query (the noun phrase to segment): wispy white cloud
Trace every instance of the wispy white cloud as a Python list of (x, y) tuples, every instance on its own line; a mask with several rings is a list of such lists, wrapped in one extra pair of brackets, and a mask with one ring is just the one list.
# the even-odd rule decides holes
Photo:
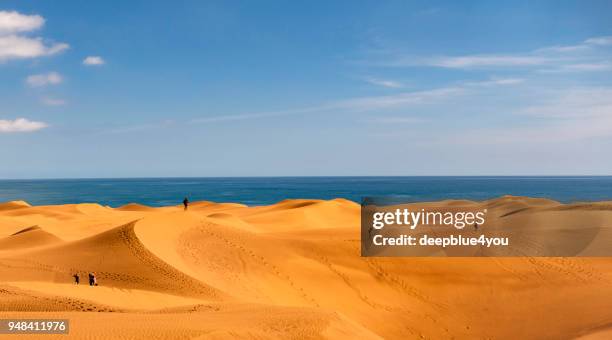
[(465, 93), (465, 88), (457, 86), (455, 87), (448, 87), (429, 90), (406, 92), (391, 95), (379, 96), (361, 97), (338, 101), (332, 105), (336, 108), (346, 109), (356, 111), (363, 111), (403, 107), (410, 105), (421, 104), (432, 101), (441, 101)]
[(29, 86), (34, 87), (40, 87), (48, 85), (54, 85), (62, 83), (63, 79), (59, 73), (55, 72), (48, 72), (50, 73), (31, 75), (26, 78), (26, 82)]
[(44, 18), (38, 15), (26, 15), (19, 13), (15, 11), (0, 11), (0, 35), (6, 34), (10, 34), (22, 32), (28, 32), (36, 30), (42, 27), (45, 22)]
[[(482, 90), (497, 86), (506, 86), (523, 83), (524, 79), (516, 78), (494, 78), (486, 80), (460, 83), (450, 86), (419, 91), (406, 91), (391, 95), (357, 97), (332, 101), (318, 105), (293, 109), (236, 114), (207, 116), (193, 119), (187, 123), (192, 124), (211, 124), (283, 117), (286, 116), (340, 112), (365, 112), (389, 109), (396, 109), (409, 108), (426, 104), (439, 104), (451, 99), (468, 94), (476, 94)], [(104, 132), (109, 133), (124, 133), (159, 128), (168, 125), (164, 123), (152, 123), (111, 129)], [(372, 117), (372, 122), (383, 123), (411, 123), (422, 122), (422, 118), (410, 118), (399, 116)]]
[(364, 111), (403, 106), (414, 104), (423, 103), (429, 99), (441, 98), (445, 96), (449, 96), (460, 93), (463, 90), (458, 86), (457, 88), (443, 88), (434, 90), (426, 91), (407, 92), (399, 94), (384, 96), (360, 97), (331, 102), (317, 106), (286, 110), (228, 115), (209, 116), (194, 119), (189, 123), (198, 124), (204, 124), (259, 119), (286, 116), (333, 111), (345, 110), (352, 111)]
[(570, 53), (581, 52), (593, 47), (588, 44), (584, 43), (573, 45), (565, 45), (549, 46), (537, 49), (533, 52), (538, 54), (547, 53)]
[(612, 87), (580, 87), (554, 91), (552, 95), (547, 96), (541, 103), (532, 104), (516, 112), (519, 114), (558, 119), (580, 119), (586, 121), (605, 117), (612, 119)]
[(586, 44), (601, 45), (612, 45), (612, 36), (604, 36), (600, 37), (595, 37), (587, 39), (585, 41)]
[(489, 87), (519, 84), (525, 80), (518, 78), (500, 78), (474, 82), (465, 82), (454, 85), (427, 90), (405, 92), (389, 95), (379, 96), (361, 97), (338, 101), (330, 104), (331, 108), (346, 109), (356, 111), (364, 111), (406, 107), (411, 106), (430, 103), (438, 103), (473, 92), (474, 87)]
[(62, 99), (49, 97), (45, 97), (41, 98), (41, 100), (42, 103), (47, 106), (61, 106), (66, 104), (66, 101)]
[(49, 43), (44, 41), (39, 37), (31, 37), (24, 34), (34, 31), (41, 28), (44, 24), (45, 20), (41, 16), (35, 15), (25, 15), (15, 12), (0, 11), (0, 62), (16, 59), (27, 59), (55, 55), (69, 48), (69, 45), (65, 43)]
[(481, 129), (465, 131), (460, 135), (451, 135), (441, 138), (440, 142), (458, 145), (466, 144), (477, 146), (482, 146), (485, 139), (489, 145), (511, 145), (515, 147), (538, 147), (549, 146), (549, 150), (559, 150), (560, 145), (566, 146), (578, 141), (586, 141), (598, 138), (609, 138), (612, 134), (612, 117), (604, 117), (594, 120), (578, 120), (550, 121), (544, 126), (535, 126), (509, 127), (505, 128), (497, 127), (489, 127), (485, 129)]
[(405, 87), (403, 86), (405, 85), (400, 82), (392, 80), (376, 78), (372, 77), (368, 77), (364, 79), (364, 80), (369, 83), (374, 85), (379, 86), (390, 88), (400, 88)]
[(18, 118), (14, 120), (0, 120), (0, 133), (8, 133), (27, 132), (31, 132), (40, 130), (49, 126), (43, 122), (33, 121), (23, 118)]
[(606, 65), (612, 57), (608, 46), (612, 46), (612, 36), (590, 38), (573, 45), (547, 46), (523, 53), (503, 54), (480, 54), (449, 56), (433, 56), (423, 57), (406, 55), (396, 52), (390, 52), (380, 53), (378, 59), (382, 54), (382, 59), (372, 63), (379, 66), (398, 67), (436, 67), (452, 69), (491, 69), (514, 68), (539, 68), (580, 71), (597, 71), (608, 70)]
[(430, 66), (435, 66), (449, 68), (468, 68), (487, 67), (504, 66), (508, 67), (521, 66), (527, 66), (542, 65), (550, 62), (550, 58), (547, 58), (539, 56), (523, 56), (501, 55), (473, 55), (469, 56), (447, 57), (432, 58), (426, 63)]
[(89, 66), (100, 66), (105, 64), (105, 60), (102, 57), (98, 56), (88, 56), (83, 60), (83, 64)]
[(525, 79), (519, 78), (493, 78), (489, 80), (488, 80), (473, 82), (465, 82), (464, 84), (467, 86), (472, 86), (491, 87), (495, 86), (514, 85), (522, 83), (526, 80)]
[(516, 121), (522, 121), (526, 123), (510, 127), (493, 126), (479, 126), (456, 135), (449, 134), (440, 138), (439, 142), (445, 144), (465, 144), (477, 146), (483, 146), (482, 141), (486, 140), (488, 144), (527, 147), (547, 145), (558, 149), (559, 145), (581, 141), (587, 141), (597, 138), (612, 138), (612, 87), (580, 87), (571, 89), (541, 90), (537, 97), (544, 97), (539, 103), (525, 102), (524, 107), (513, 110), (509, 113), (517, 116)]
[(254, 119), (274, 117), (295, 115), (318, 112), (328, 110), (333, 108), (333, 105), (320, 105), (322, 106), (317, 106), (295, 109), (275, 111), (229, 115), (223, 115), (203, 117), (194, 119), (190, 122), (196, 124), (213, 123), (220, 122), (237, 121)]
[(100, 130), (100, 134), (114, 134), (131, 133), (149, 130), (163, 128), (168, 127), (176, 123), (174, 120), (166, 120), (160, 122), (154, 123), (125, 126), (115, 127), (101, 131)]
[(413, 124), (420, 123), (424, 122), (424, 119), (415, 117), (393, 116), (383, 116), (381, 117), (375, 117), (371, 119), (367, 120), (367, 122), (371, 123), (394, 124)]
[(391, 109), (406, 108), (419, 105), (437, 103), (441, 103), (448, 100), (474, 92), (478, 88), (488, 88), (496, 86), (504, 86), (518, 84), (525, 80), (518, 78), (495, 78), (478, 82), (465, 82), (450, 86), (427, 90), (415, 91), (407, 91), (390, 95), (357, 97), (333, 101), (316, 106), (294, 109), (275, 111), (229, 115), (212, 116), (199, 118), (192, 120), (191, 123), (201, 124), (269, 118), (274, 117), (326, 112), (326, 111), (335, 112), (341, 111), (356, 112), (361, 112)]
[(580, 63), (564, 65), (561, 65), (555, 68), (545, 69), (539, 70), (539, 72), (544, 73), (559, 73), (582, 72), (590, 72), (607, 71), (612, 70), (612, 62), (608, 62), (604, 61), (605, 62), (585, 63)]
[(503, 67), (519, 67), (538, 66), (548, 64), (555, 59), (549, 57), (537, 55), (476, 55), (454, 56), (438, 56), (420, 57), (404, 56), (396, 54), (381, 61), (375, 62), (373, 65), (393, 67), (419, 67), (423, 66), (456, 69), (496, 68)]

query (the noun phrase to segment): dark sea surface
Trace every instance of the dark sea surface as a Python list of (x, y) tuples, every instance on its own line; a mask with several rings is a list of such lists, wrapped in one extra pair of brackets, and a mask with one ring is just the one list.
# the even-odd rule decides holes
[(44, 180), (0, 180), (0, 201), (24, 200), (34, 205), (43, 205), (94, 202), (115, 207), (133, 202), (153, 206), (178, 205), (186, 195), (192, 201), (205, 200), (219, 202), (235, 202), (250, 205), (265, 205), (291, 198), (330, 199), (340, 197), (359, 202), (365, 197), (398, 196), (407, 201), (454, 199), (482, 200), (507, 195), (514, 195), (549, 198), (563, 202), (612, 200), (612, 176), (599, 177), (280, 177), (228, 178), (153, 178), (131, 179), (66, 179)]

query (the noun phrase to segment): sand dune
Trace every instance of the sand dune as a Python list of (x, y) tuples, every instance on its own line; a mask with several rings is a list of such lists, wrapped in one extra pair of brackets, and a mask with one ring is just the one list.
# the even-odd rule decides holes
[(0, 206), (0, 211), (13, 210), (22, 208), (31, 207), (30, 206), (27, 202), (23, 201), (9, 201), (11, 202), (1, 203)]
[(24, 291), (30, 291), (36, 293), (48, 294), (54, 296), (90, 301), (102, 305), (109, 305), (124, 310), (154, 310), (175, 307), (195, 305), (202, 303), (202, 300), (174, 295), (161, 293), (149, 290), (127, 289), (117, 288), (109, 286), (100, 286), (92, 287), (85, 284), (77, 285), (72, 283), (66, 284), (35, 281), (21, 281), (17, 282), (7, 282), (2, 284), (6, 286), (17, 288)]
[(104, 282), (104, 286), (135, 289), (150, 289), (163, 292), (203, 297), (215, 300), (221, 294), (205, 284), (194, 279), (162, 261), (145, 248), (134, 233), (134, 222), (132, 222), (93, 236), (65, 244), (13, 256), (4, 257), (3, 261), (15, 267), (4, 270), (2, 277), (8, 280), (18, 280), (26, 275), (35, 280), (70, 283), (72, 279), (71, 274), (78, 273), (85, 277), (88, 272), (94, 272), (100, 282)]
[[(93, 338), (322, 338), (529, 339), (605, 338), (612, 323), (612, 260), (599, 258), (360, 258), (360, 207), (354, 202), (339, 200), (287, 200), (271, 206), (253, 207), (230, 203), (194, 202), (187, 212), (179, 206), (156, 208), (133, 204), (114, 209), (94, 204), (33, 207), (22, 201), (0, 204), (0, 318), (19, 317), (71, 318), (73, 336)], [(548, 200), (508, 196), (483, 202), (459, 201), (436, 202), (440, 205), (486, 207), (501, 226), (525, 225), (569, 230), (595, 224), (605, 231), (612, 228), (612, 203), (563, 204)], [(88, 272), (95, 272), (100, 286), (73, 285), (72, 275), (78, 272), (85, 279)], [(610, 246), (606, 237), (592, 248)]]
[(60, 243), (63, 241), (56, 236), (43, 230), (37, 226), (32, 226), (19, 231), (5, 238), (0, 238), (0, 251), (3, 251), (11, 249), (20, 249), (44, 246)]
[(133, 203), (132, 203), (125, 205), (115, 209), (117, 210), (122, 211), (154, 211), (155, 209), (156, 208), (146, 206), (144, 205)]

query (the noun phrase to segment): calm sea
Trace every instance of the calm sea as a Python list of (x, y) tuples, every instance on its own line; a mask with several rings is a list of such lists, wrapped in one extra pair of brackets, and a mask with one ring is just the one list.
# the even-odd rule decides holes
[(549, 198), (564, 202), (606, 200), (612, 200), (612, 177), (260, 177), (256, 178), (160, 178), (126, 179), (74, 179), (40, 180), (0, 180), (0, 201), (23, 200), (35, 205), (41, 205), (94, 202), (115, 207), (132, 202), (153, 206), (176, 205), (187, 195), (191, 201), (207, 200), (219, 202), (236, 202), (251, 205), (266, 205), (290, 198), (306, 198), (329, 199), (340, 197), (359, 202), (366, 196), (400, 196), (408, 201), (416, 200), (463, 199), (481, 200), (501, 196), (506, 194)]

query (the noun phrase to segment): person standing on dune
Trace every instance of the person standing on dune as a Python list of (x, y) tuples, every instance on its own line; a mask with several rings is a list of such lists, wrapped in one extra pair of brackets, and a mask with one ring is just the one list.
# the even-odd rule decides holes
[(188, 209), (189, 201), (187, 197), (185, 197), (183, 201), (184, 209), (186, 211)]
[(77, 273), (73, 275), (75, 282), (76, 285), (79, 285), (80, 281), (80, 277), (78, 273)]

